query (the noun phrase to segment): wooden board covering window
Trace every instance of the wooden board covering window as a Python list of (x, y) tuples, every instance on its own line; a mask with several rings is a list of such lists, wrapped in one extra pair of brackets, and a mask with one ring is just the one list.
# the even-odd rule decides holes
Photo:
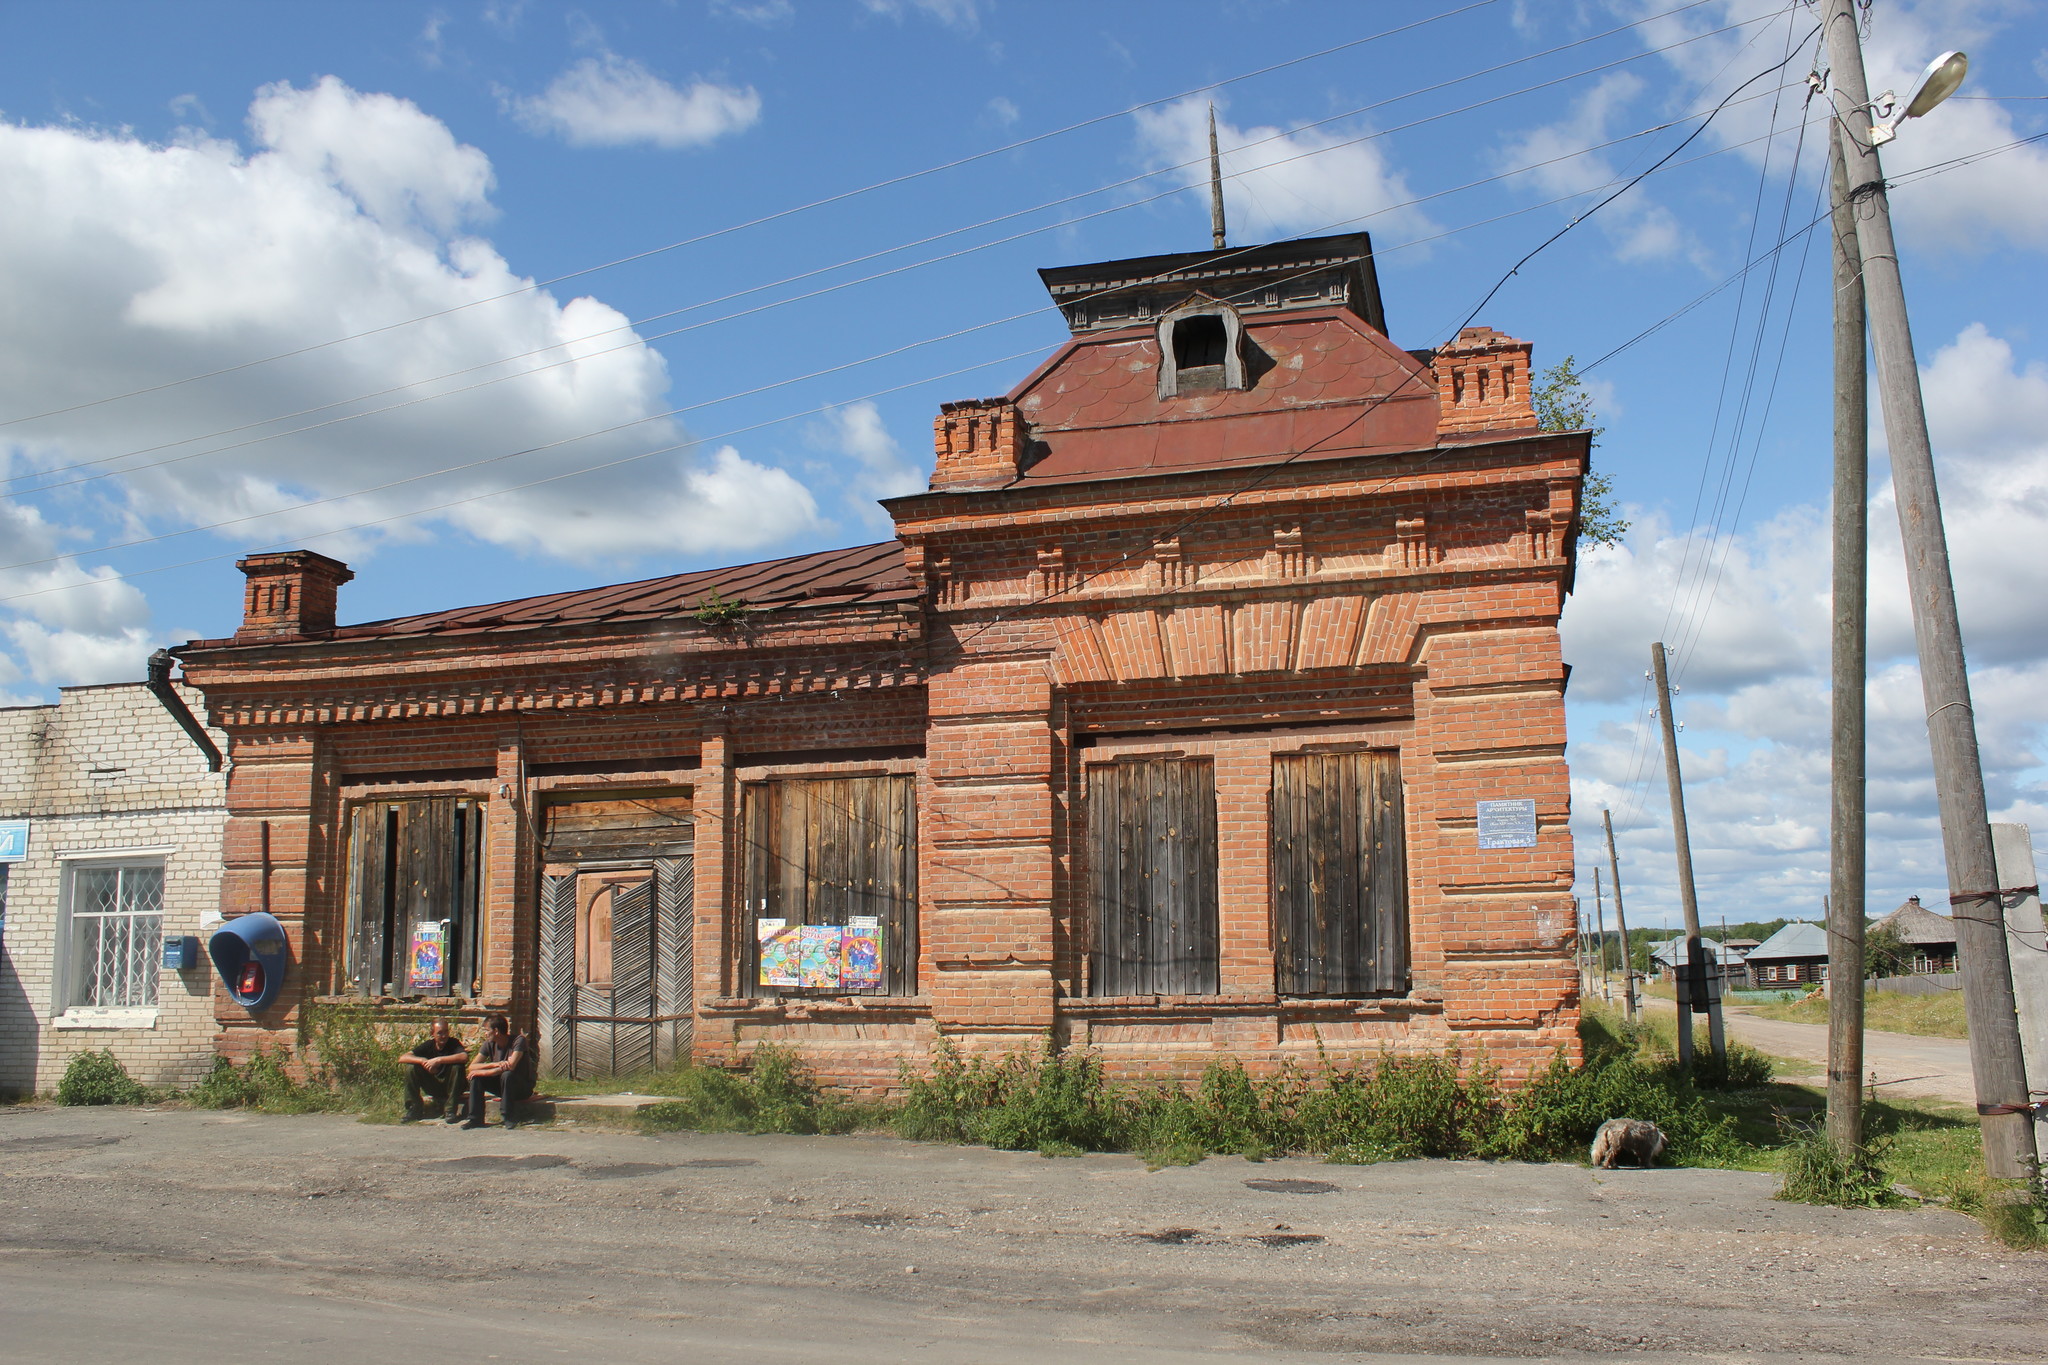
[[(363, 996), (472, 995), (479, 954), (479, 895), (483, 823), (481, 802), (452, 797), (359, 803), (350, 814), (349, 988)], [(445, 922), (443, 987), (415, 990), (406, 980), (407, 951), (416, 927)]]
[(1215, 994), (1219, 988), (1216, 807), (1213, 764), (1208, 758), (1161, 758), (1090, 766), (1087, 777), (1093, 910), (1090, 993), (1099, 996)]
[(906, 996), (916, 994), (917, 900), (915, 777), (907, 774), (857, 778), (781, 779), (746, 784), (742, 801), (746, 862), (741, 939), (744, 987), (751, 994), (798, 994), (803, 988), (760, 986), (755, 920), (778, 917), (790, 924), (846, 925), (853, 916), (875, 916), (882, 927), (883, 986), (864, 992), (825, 987), (808, 993)]
[(579, 862), (591, 860), (640, 860), (690, 851), (694, 835), (692, 799), (689, 795), (651, 793), (629, 796), (573, 796), (550, 799), (544, 810), (544, 858), (550, 862)]
[(1378, 751), (1274, 756), (1271, 808), (1271, 876), (1278, 988), (1282, 994), (1335, 996), (1404, 993), (1408, 990), (1407, 895), (1401, 780), (1397, 753)]

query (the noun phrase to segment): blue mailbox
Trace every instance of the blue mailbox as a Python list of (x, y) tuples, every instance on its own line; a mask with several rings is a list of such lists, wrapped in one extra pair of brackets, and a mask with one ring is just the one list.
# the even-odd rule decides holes
[(288, 962), (288, 945), (283, 927), (271, 914), (255, 911), (229, 920), (210, 938), (207, 951), (234, 1001), (255, 1013), (271, 1003), (283, 986)]
[(163, 938), (162, 943), (162, 965), (165, 970), (178, 971), (188, 971), (197, 967), (199, 962), (199, 941), (196, 936), (184, 935)]

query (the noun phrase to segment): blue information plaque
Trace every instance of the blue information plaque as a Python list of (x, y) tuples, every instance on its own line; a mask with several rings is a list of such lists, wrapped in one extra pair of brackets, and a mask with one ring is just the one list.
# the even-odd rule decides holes
[(25, 820), (0, 821), (0, 863), (22, 862), (27, 858), (29, 840), (29, 822)]

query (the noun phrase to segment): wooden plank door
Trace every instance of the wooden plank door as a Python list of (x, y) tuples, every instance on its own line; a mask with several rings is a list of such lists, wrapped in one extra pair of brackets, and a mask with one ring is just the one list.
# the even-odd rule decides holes
[(573, 870), (548, 871), (542, 878), (537, 998), (542, 1069), (545, 1076), (570, 1077), (576, 1075), (574, 1018), (576, 990), (576, 876)]
[(656, 953), (653, 1040), (655, 1067), (667, 1068), (690, 1057), (693, 1040), (694, 944), (693, 936), (694, 858), (686, 855), (656, 859), (654, 884)]
[(1408, 988), (1407, 891), (1404, 823), (1398, 755), (1390, 750), (1339, 753), (1274, 756), (1270, 841), (1277, 989), (1289, 995), (1364, 995), (1405, 992)]
[(1088, 768), (1091, 885), (1093, 901), (1090, 994), (1097, 996), (1215, 994), (1219, 989), (1216, 811), (1213, 762), (1206, 758), (1160, 758), (1111, 763)]

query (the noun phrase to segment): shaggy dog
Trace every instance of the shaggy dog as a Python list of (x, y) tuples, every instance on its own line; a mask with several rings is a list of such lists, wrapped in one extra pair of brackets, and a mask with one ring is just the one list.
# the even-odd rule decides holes
[(1617, 1117), (1604, 1123), (1597, 1132), (1590, 1149), (1591, 1162), (1595, 1167), (1613, 1169), (1625, 1159), (1641, 1167), (1652, 1167), (1667, 1144), (1666, 1136), (1653, 1123)]

